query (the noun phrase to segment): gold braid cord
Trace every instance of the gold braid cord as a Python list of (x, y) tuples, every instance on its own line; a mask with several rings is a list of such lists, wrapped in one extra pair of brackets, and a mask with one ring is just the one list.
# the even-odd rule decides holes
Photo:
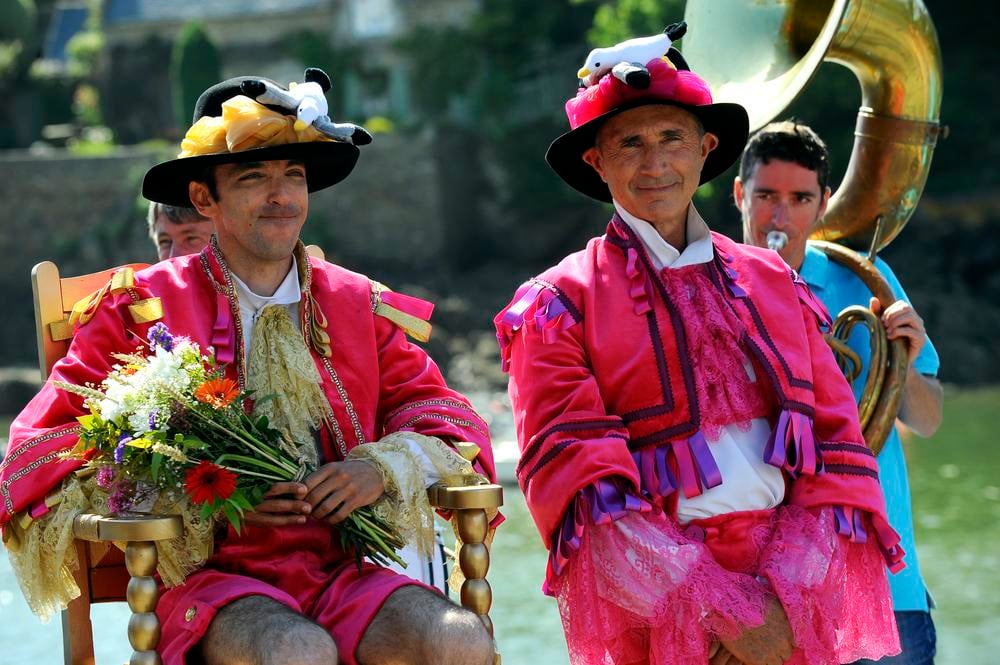
[(403, 540), (416, 546), (419, 552), (426, 556), (431, 554), (435, 542), (434, 525), (434, 513), (428, 501), (426, 484), (422, 464), (406, 441), (414, 442), (438, 472), (442, 484), (450, 486), (472, 486), (489, 483), (488, 479), (476, 472), (470, 463), (439, 439), (411, 432), (395, 432), (376, 442), (357, 446), (349, 452), (347, 459), (359, 459), (373, 464), (381, 473), (385, 487), (385, 494), (374, 506), (376, 512), (396, 528)]
[[(52, 510), (40, 519), (33, 520), (25, 514), (16, 516), (5, 529), (4, 537), (11, 565), (29, 607), (34, 613), (46, 621), (82, 593), (72, 575), (80, 566), (74, 541), (73, 528), (75, 517), (87, 513), (109, 515), (106, 491), (96, 486), (92, 475), (86, 478), (71, 475), (58, 493), (46, 500)], [(157, 569), (166, 587), (181, 585), (188, 574), (203, 566), (213, 550), (213, 521), (202, 521), (184, 498), (178, 503), (176, 498), (162, 496), (153, 503), (151, 510), (165, 514), (180, 514), (184, 524), (184, 535), (180, 538), (156, 542), (159, 558)], [(114, 543), (123, 549), (125, 544)]]
[(249, 353), (247, 387), (254, 392), (255, 403), (254, 414), (267, 416), (271, 426), (287, 435), (286, 450), (310, 468), (318, 467), (318, 453), (313, 432), (320, 427), (326, 417), (328, 404), (322, 390), (320, 377), (310, 353), (284, 306), (270, 306), (265, 308), (254, 326)]

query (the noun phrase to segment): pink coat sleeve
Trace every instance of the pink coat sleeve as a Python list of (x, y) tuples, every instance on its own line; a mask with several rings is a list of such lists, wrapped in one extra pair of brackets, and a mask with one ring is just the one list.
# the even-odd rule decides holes
[(440, 438), (447, 442), (466, 441), (477, 444), (481, 451), (474, 463), (478, 470), (492, 480), (496, 479), (494, 462), (487, 425), (464, 396), (448, 387), (438, 367), (423, 349), (409, 342), (402, 330), (381, 316), (374, 316), (379, 368), (379, 399), (377, 419), (381, 436), (398, 431), (411, 431)]
[[(535, 325), (536, 317), (528, 311), (520, 323), (512, 326), (503, 322), (520, 301), (516, 294), (513, 305), (500, 313), (496, 320), (505, 358), (509, 359), (509, 388), (521, 456), (517, 469), (518, 479), (537, 527), (547, 545), (551, 545), (564, 515), (577, 493), (584, 487), (604, 477), (619, 476), (627, 480), (636, 493), (639, 483), (638, 473), (628, 448), (628, 431), (620, 418), (607, 413), (583, 343), (583, 326), (576, 322), (564, 326), (555, 334), (550, 334), (555, 328)], [(549, 294), (541, 293), (531, 311), (542, 309)]]
[(811, 355), (815, 402), (814, 433), (823, 457), (824, 472), (819, 475), (803, 475), (792, 484), (790, 498), (793, 503), (815, 510), (832, 505), (838, 533), (852, 542), (880, 549), (889, 569), (895, 572), (903, 568), (905, 551), (899, 546), (900, 538), (889, 524), (875, 456), (864, 441), (854, 395), (820, 329), (829, 325), (829, 315), (801, 279), (795, 274), (795, 283), (800, 296)]

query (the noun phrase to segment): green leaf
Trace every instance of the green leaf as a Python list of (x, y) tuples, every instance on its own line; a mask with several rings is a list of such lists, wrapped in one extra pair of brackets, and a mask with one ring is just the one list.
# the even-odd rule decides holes
[(163, 455), (160, 453), (153, 453), (151, 463), (150, 470), (152, 479), (155, 485), (158, 480), (160, 467), (163, 460)]
[(199, 511), (199, 515), (202, 520), (206, 520), (209, 519), (213, 511), (213, 507), (210, 502), (206, 502), (201, 505), (201, 507)]
[(207, 443), (198, 437), (189, 435), (183, 437), (183, 446), (189, 449), (204, 449), (209, 446)]
[(224, 513), (238, 535), (241, 535), (241, 522), (240, 515), (237, 510), (232, 504), (227, 502), (223, 506)]
[(241, 492), (237, 490), (230, 498), (231, 501), (244, 511), (253, 511), (254, 506), (246, 496)]

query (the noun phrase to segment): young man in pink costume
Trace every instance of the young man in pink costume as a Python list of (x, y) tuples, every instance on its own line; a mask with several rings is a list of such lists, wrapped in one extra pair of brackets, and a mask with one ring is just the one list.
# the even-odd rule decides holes
[(774, 252), (742, 246), (710, 230), (690, 202), (697, 187), (722, 173), (738, 158), (747, 138), (748, 116), (738, 104), (714, 104), (708, 87), (672, 48), (666, 57), (627, 66), (649, 72), (633, 87), (616, 67), (565, 104), (572, 130), (554, 141), (545, 158), (569, 185), (616, 208), (605, 234), (522, 286), (495, 320), (522, 454), (516, 473), (550, 555), (544, 590), (558, 599), (572, 664), (840, 663), (899, 651), (884, 567), (901, 568), (903, 553), (887, 521), (875, 460), (862, 438), (851, 393), (823, 339), (828, 314)]
[[(387, 485), (374, 465), (344, 457), (354, 448), (402, 431), (435, 437), (447, 443), (470, 442), (480, 447), (473, 465), (488, 478), (494, 473), (486, 425), (463, 397), (447, 387), (436, 365), (383, 312), (419, 328), (431, 311), (428, 303), (392, 293), (366, 277), (307, 256), (299, 237), (308, 209), (308, 192), (335, 185), (351, 172), (360, 152), (351, 141), (329, 139), (311, 127), (297, 129), (295, 111), (261, 104), (245, 95), (260, 87), (260, 78), (223, 81), (202, 94), (179, 158), (153, 167), (146, 175), (142, 191), (148, 199), (171, 205), (192, 205), (215, 224), (216, 239), (199, 254), (172, 259), (135, 273), (132, 284), (95, 299), (83, 317), (67, 357), (53, 368), (52, 379), (78, 384), (99, 383), (109, 371), (113, 352), (132, 352), (154, 323), (163, 322), (174, 335), (187, 335), (204, 349), (212, 347), (230, 377), (244, 386), (260, 377), (296, 371), (293, 360), (302, 358), (323, 417), (314, 433), (320, 467), (301, 482), (277, 483), (249, 517), (242, 536), (229, 529), (204, 567), (164, 594), (157, 610), (163, 624), (160, 652), (165, 663), (445, 663), (483, 665), (492, 662), (493, 645), (479, 618), (411, 579), (367, 563), (359, 572), (350, 553), (342, 550), (336, 526), (354, 509), (379, 499)], [(44, 498), (82, 463), (59, 457), (77, 442), (76, 417), (83, 412), (80, 398), (54, 387), (50, 381), (12, 424), (9, 450), (0, 471), (0, 524), (6, 525), (26, 511), (43, 521)], [(427, 458), (414, 437), (405, 440), (413, 449), (410, 464), (420, 466)], [(429, 485), (435, 478), (435, 466), (417, 468)]]

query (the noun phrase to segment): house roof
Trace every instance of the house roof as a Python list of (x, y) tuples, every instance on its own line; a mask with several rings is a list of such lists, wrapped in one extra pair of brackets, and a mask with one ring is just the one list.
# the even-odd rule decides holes
[(51, 19), (48, 25), (43, 47), (43, 58), (66, 63), (66, 48), (68, 41), (84, 27), (88, 14), (88, 8), (84, 5), (67, 5), (57, 6), (53, 11)]
[(110, 0), (105, 4), (104, 17), (104, 26), (133, 23), (167, 21), (187, 21), (192, 19), (221, 18), (240, 16), (286, 13), (321, 7), (325, 5), (325, 0), (175, 0), (166, 3), (160, 0)]

